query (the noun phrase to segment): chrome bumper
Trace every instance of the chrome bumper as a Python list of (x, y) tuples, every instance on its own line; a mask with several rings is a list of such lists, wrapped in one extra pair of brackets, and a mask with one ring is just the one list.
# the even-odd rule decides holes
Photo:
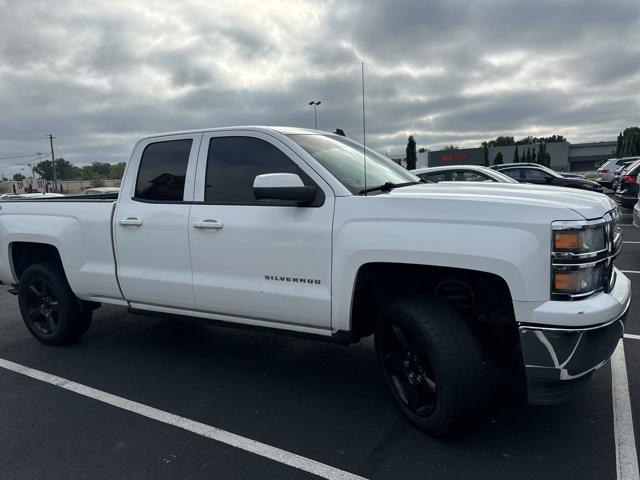
[(575, 328), (561, 328), (526, 325), (519, 326), (519, 332), (527, 382), (527, 391), (529, 403), (538, 404), (553, 404), (562, 402), (571, 396), (576, 388), (584, 384), (592, 372), (607, 363), (623, 334), (624, 324), (630, 303), (630, 297), (622, 313), (613, 320), (594, 326)]

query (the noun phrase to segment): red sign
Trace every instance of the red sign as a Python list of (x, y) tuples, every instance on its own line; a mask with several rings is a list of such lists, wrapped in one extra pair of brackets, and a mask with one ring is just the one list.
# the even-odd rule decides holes
[(467, 154), (463, 152), (455, 152), (457, 153), (452, 153), (443, 155), (442, 160), (445, 161), (466, 161), (467, 159)]

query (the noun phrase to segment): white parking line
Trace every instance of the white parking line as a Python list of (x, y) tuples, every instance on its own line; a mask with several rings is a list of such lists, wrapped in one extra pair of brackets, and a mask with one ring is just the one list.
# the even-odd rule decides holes
[(627, 273), (636, 274), (640, 273), (640, 271), (630, 270), (619, 270), (623, 273)]
[(623, 244), (640, 244), (640, 241), (623, 241)]
[(616, 454), (617, 480), (637, 480), (640, 476), (636, 449), (627, 373), (623, 343), (621, 339), (611, 358), (612, 386), (612, 392), (614, 423), (614, 430)]
[(113, 406), (196, 434), (266, 458), (330, 480), (367, 480), (362, 477), (278, 448), (231, 433), (205, 424), (114, 395), (50, 374), (37, 370), (0, 358), (0, 367), (52, 385), (56, 386)]
[(630, 334), (625, 333), (624, 336), (624, 338), (627, 338), (635, 340), (640, 340), (640, 335)]

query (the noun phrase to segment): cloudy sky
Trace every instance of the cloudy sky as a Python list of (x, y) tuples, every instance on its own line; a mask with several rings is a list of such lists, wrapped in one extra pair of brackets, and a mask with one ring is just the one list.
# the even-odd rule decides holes
[(382, 153), (403, 151), (408, 134), (415, 134), (418, 145), (437, 149), (449, 143), (470, 147), (501, 134), (517, 136), (563, 134), (572, 142), (610, 139), (627, 126), (640, 124), (640, 1), (486, 0), (288, 1), (284, 0), (180, 1), (61, 1), (0, 0), (0, 172), (7, 173), (10, 165), (30, 160), (6, 158), (49, 150), (45, 135), (52, 131), (57, 137), (55, 146), (66, 159), (78, 163), (126, 161), (134, 139), (147, 133), (240, 124), (265, 124), (313, 127), (313, 112), (307, 101), (322, 100), (318, 113), (319, 129), (343, 128), (355, 140), (362, 139), (361, 115), (360, 64), (365, 61), (368, 141)]

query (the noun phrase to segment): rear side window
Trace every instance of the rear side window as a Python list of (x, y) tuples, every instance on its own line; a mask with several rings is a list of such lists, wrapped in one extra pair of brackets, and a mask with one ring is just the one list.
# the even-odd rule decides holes
[(484, 174), (478, 172), (466, 170), (464, 171), (456, 171), (454, 177), (454, 181), (465, 181), (474, 182), (495, 181)]
[(440, 173), (428, 173), (416, 174), (421, 178), (428, 181), (436, 183), (446, 181), (451, 181), (451, 172), (442, 172)]
[(547, 176), (546, 172), (543, 171), (543, 170), (532, 168), (528, 169), (520, 170), (525, 172), (525, 179), (530, 180), (545, 180)]
[(310, 186), (316, 185), (291, 159), (275, 146), (261, 139), (250, 137), (232, 136), (234, 137), (215, 137), (210, 140), (208, 153), (205, 192), (205, 201), (209, 203), (236, 204), (265, 204), (254, 199), (253, 184), (256, 176), (263, 174), (276, 173), (291, 173), (299, 175), (305, 185)]
[(522, 174), (522, 170), (520, 169), (506, 169), (504, 170), (500, 170), (500, 172), (516, 180), (521, 181), (519, 180), (524, 180), (524, 176)]
[(175, 202), (183, 200), (186, 172), (192, 143), (191, 139), (178, 140), (158, 142), (149, 144), (143, 152), (139, 168), (134, 198), (146, 200)]
[(627, 175), (637, 175), (638, 171), (640, 168), (640, 161), (636, 161), (628, 166), (625, 173)]

